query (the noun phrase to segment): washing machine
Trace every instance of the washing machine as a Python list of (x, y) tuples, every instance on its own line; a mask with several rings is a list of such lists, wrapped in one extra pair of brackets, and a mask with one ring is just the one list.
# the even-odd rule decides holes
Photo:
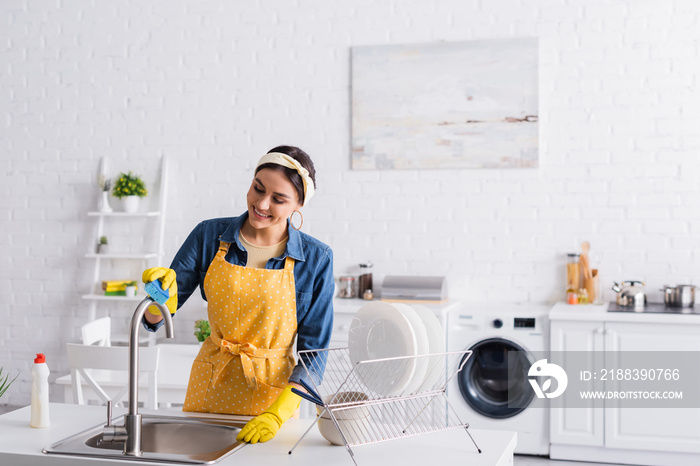
[(448, 351), (472, 350), (473, 354), (464, 364), (461, 370), (448, 382), (447, 393), (449, 403), (462, 421), (477, 429), (517, 431), (517, 444), (515, 452), (520, 454), (549, 455), (549, 410), (537, 399), (528, 379), (528, 371), (531, 365), (548, 350), (549, 342), (548, 312), (551, 306), (535, 304), (476, 304), (470, 303), (449, 314)]

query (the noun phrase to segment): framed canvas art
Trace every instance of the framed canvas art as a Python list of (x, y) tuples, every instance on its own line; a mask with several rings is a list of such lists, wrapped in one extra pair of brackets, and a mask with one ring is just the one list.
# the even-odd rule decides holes
[(538, 166), (538, 40), (534, 38), (404, 45), (362, 46), (352, 48), (352, 169), (525, 168)]

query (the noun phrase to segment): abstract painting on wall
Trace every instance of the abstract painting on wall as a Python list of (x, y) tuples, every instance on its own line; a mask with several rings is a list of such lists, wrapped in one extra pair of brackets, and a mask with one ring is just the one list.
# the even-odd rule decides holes
[(538, 167), (538, 40), (534, 38), (511, 39), (408, 45), (362, 46), (352, 48), (352, 169), (504, 168)]

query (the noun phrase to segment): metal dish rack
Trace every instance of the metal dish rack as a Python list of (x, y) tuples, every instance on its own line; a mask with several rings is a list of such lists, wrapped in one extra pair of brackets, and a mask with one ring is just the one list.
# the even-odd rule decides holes
[[(301, 395), (317, 405), (319, 412), (316, 419), (289, 452), (290, 455), (305, 437), (320, 417), (332, 420), (353, 462), (357, 465), (352, 447), (463, 427), (477, 451), (482, 453), (468, 430), (469, 424), (461, 421), (447, 400), (446, 387), (449, 380), (457, 374), (472, 355), (471, 351), (448, 352), (413, 356), (376, 359), (352, 363), (348, 348), (334, 348), (336, 349), (299, 351), (299, 358), (314, 386), (305, 386), (310, 393)], [(397, 385), (406, 385), (401, 379), (396, 386), (391, 383), (411, 373), (418, 367), (426, 374), (422, 385), (413, 389), (402, 389)], [(316, 374), (323, 374), (323, 380), (318, 382)]]

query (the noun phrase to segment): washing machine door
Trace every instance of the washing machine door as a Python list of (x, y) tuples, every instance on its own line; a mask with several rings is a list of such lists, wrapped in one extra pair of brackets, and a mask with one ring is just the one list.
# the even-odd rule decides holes
[[(534, 393), (528, 381), (528, 371), (532, 363), (525, 350), (512, 341), (500, 338), (492, 338), (480, 341), (469, 348), (473, 353), (457, 376), (459, 388), (464, 399), (473, 410), (489, 418), (502, 419), (512, 417), (525, 410), (534, 397)], [(515, 358), (512, 357), (509, 365), (508, 351), (516, 351)]]

